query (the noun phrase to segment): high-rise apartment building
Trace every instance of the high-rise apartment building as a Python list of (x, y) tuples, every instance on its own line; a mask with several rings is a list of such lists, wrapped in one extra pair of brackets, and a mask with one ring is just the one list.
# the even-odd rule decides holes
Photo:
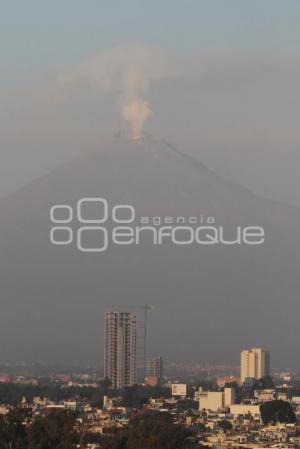
[(134, 386), (137, 382), (136, 364), (137, 352), (137, 323), (136, 314), (129, 312), (105, 312), (105, 344), (104, 367), (104, 376), (111, 381), (113, 388), (122, 388), (128, 386)]
[(261, 348), (253, 348), (250, 350), (243, 350), (241, 353), (241, 382), (245, 382), (246, 378), (259, 379), (270, 374), (270, 356), (269, 352)]
[(151, 357), (153, 358), (148, 358), (146, 362), (146, 377), (153, 377), (157, 378), (158, 382), (162, 379), (163, 375), (163, 362), (162, 357)]

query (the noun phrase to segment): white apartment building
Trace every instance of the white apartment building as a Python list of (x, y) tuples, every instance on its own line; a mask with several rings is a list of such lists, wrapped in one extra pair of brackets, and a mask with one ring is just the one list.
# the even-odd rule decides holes
[(253, 348), (249, 350), (243, 350), (241, 353), (241, 382), (245, 382), (247, 378), (257, 379), (261, 379), (265, 376), (270, 374), (270, 356), (269, 352), (261, 348)]

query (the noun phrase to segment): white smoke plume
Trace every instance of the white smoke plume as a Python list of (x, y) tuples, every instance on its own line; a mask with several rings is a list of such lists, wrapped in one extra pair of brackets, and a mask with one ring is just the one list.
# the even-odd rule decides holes
[(130, 125), (131, 133), (132, 138), (135, 140), (139, 139), (142, 135), (142, 130), (143, 132), (144, 125), (151, 114), (151, 110), (148, 102), (142, 100), (137, 96), (132, 96), (127, 99), (122, 106), (122, 115), (125, 121)]
[(133, 139), (138, 139), (141, 137), (144, 127), (152, 112), (148, 97), (149, 90), (153, 82), (170, 77), (172, 72), (169, 61), (165, 53), (159, 47), (133, 42), (122, 44), (99, 55), (81, 64), (66, 77), (64, 77), (64, 82), (71, 82), (81, 85), (86, 85), (96, 90), (98, 94), (118, 93), (119, 97), (119, 111), (125, 123), (129, 128)]
[(144, 125), (152, 113), (149, 103), (144, 98), (144, 97), (148, 90), (149, 86), (146, 76), (137, 66), (135, 69), (131, 68), (129, 70), (125, 75), (123, 79), (123, 97), (121, 101), (121, 112), (123, 119), (129, 124), (131, 131), (132, 139), (140, 139)]

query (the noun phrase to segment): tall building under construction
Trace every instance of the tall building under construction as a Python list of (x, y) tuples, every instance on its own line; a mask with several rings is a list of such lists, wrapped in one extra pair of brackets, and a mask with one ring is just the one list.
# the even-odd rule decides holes
[(112, 388), (119, 389), (128, 386), (134, 386), (137, 382), (137, 370), (136, 366), (137, 352), (137, 319), (135, 314), (131, 312), (114, 312), (105, 312), (105, 339), (104, 372), (105, 378), (109, 379), (112, 384)]

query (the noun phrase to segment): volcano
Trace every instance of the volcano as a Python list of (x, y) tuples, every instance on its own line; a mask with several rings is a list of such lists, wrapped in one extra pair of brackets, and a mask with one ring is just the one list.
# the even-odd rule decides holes
[[(270, 349), (276, 362), (282, 365), (290, 363), (297, 348), (295, 334), (298, 322), (300, 281), (298, 272), (300, 255), (299, 241), (300, 211), (296, 208), (259, 197), (245, 188), (222, 178), (184, 151), (163, 140), (146, 135), (139, 142), (115, 138), (93, 151), (87, 152), (0, 201), (0, 271), (2, 308), (0, 322), (1, 358), (67, 362), (102, 361), (101, 350), (103, 343), (103, 316), (106, 306), (111, 304), (130, 305), (154, 304), (156, 308), (151, 315), (149, 341), (149, 352), (162, 355), (168, 360), (238, 360), (238, 352), (244, 347), (259, 345)], [(265, 229), (265, 244), (257, 246), (236, 245), (210, 246), (165, 244), (156, 246), (146, 241), (142, 245), (110, 246), (105, 253), (82, 253), (73, 245), (54, 246), (50, 242), (50, 208), (56, 204), (68, 204), (74, 209), (79, 198), (104, 197), (111, 204), (132, 204), (138, 216), (155, 217), (215, 217), (216, 223), (231, 231), (238, 226), (259, 226)]]

